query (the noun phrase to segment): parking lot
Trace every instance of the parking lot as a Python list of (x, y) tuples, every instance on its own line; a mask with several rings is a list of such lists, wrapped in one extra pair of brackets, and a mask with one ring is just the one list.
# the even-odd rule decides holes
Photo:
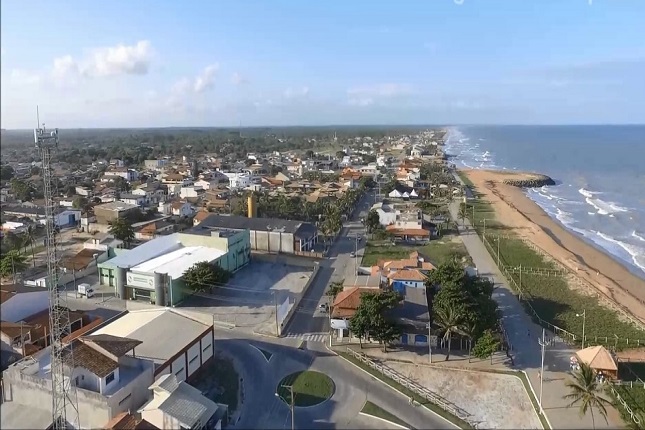
[(258, 333), (276, 335), (276, 308), (288, 298), (292, 302), (301, 294), (312, 273), (311, 269), (280, 263), (275, 263), (253, 260), (248, 266), (242, 269), (234, 275), (225, 287), (215, 288), (212, 292), (200, 293), (184, 301), (180, 307), (213, 314), (216, 323)]

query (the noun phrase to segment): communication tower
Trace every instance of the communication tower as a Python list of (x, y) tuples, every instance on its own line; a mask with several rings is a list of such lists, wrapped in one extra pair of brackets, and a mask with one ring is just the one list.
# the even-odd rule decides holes
[[(68, 350), (62, 340), (70, 333), (69, 311), (66, 302), (66, 292), (61, 293), (58, 283), (60, 270), (57, 248), (56, 206), (54, 201), (53, 188), (54, 180), (51, 163), (52, 152), (59, 147), (58, 128), (47, 132), (44, 122), (40, 129), (40, 122), (34, 132), (35, 144), (40, 153), (42, 162), (42, 174), (44, 185), (46, 232), (45, 242), (47, 255), (47, 286), (49, 294), (49, 305), (51, 348), (52, 409), (52, 429), (56, 430), (67, 429), (70, 425), (78, 429), (79, 425), (78, 407), (75, 388), (70, 378), (66, 376), (67, 369), (73, 369), (73, 358), (71, 346)], [(36, 118), (39, 122), (38, 109)]]

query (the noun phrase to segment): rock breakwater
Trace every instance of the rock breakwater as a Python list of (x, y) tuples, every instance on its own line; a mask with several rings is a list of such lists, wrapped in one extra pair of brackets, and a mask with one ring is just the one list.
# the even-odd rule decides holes
[(536, 176), (522, 178), (504, 179), (502, 182), (505, 184), (521, 188), (538, 188), (544, 186), (549, 186), (556, 185), (556, 183), (553, 179), (548, 176), (544, 175), (534, 175)]

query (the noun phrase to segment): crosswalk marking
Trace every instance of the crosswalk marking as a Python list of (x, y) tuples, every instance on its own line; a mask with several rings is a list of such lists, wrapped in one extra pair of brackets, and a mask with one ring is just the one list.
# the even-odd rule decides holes
[(325, 343), (328, 336), (328, 333), (290, 333), (283, 336), (286, 338), (292, 338), (299, 339), (307, 341)]

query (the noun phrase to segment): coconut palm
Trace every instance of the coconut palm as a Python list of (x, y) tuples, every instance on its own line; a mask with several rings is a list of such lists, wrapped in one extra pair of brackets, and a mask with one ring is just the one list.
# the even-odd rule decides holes
[(460, 333), (467, 337), (468, 341), (468, 358), (470, 364), (471, 358), (472, 344), (475, 338), (478, 333), (478, 328), (475, 322), (469, 321), (464, 321), (459, 328)]
[(445, 360), (447, 361), (450, 355), (452, 335), (460, 332), (460, 328), (463, 320), (463, 312), (461, 308), (450, 304), (445, 305), (447, 306), (440, 306), (436, 309), (434, 317), (435, 318), (435, 322), (444, 333), (443, 338), (448, 344), (448, 349)]
[(606, 399), (602, 396), (603, 390), (596, 377), (595, 371), (588, 365), (584, 363), (580, 363), (580, 369), (573, 374), (573, 379), (565, 382), (565, 385), (570, 389), (570, 393), (562, 397), (571, 400), (569, 406), (579, 405), (579, 412), (580, 416), (584, 416), (589, 409), (591, 414), (593, 427), (595, 430), (595, 424), (594, 409), (596, 409), (607, 423), (607, 411), (605, 405), (611, 405), (611, 402)]

